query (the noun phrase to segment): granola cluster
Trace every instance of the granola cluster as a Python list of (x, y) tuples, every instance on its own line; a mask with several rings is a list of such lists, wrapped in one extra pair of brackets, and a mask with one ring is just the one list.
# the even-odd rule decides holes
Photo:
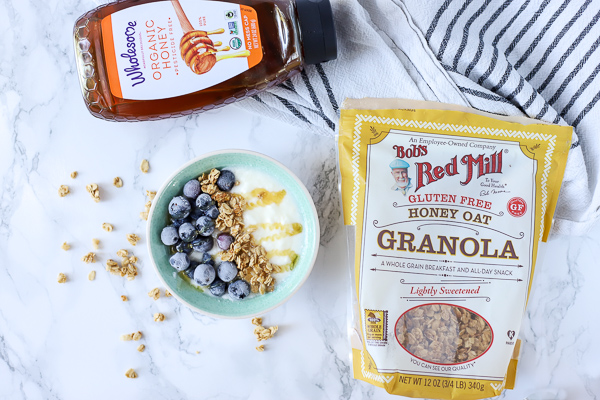
[(64, 197), (70, 193), (69, 187), (66, 185), (61, 185), (59, 188), (58, 192), (60, 197)]
[(137, 257), (133, 255), (129, 256), (129, 255), (127, 250), (121, 249), (116, 254), (122, 258), (121, 264), (120, 266), (118, 262), (111, 259), (107, 260), (106, 265), (106, 270), (112, 274), (116, 275), (120, 275), (121, 277), (125, 277), (130, 281), (135, 279), (138, 274), (138, 270), (135, 264), (139, 261)]
[(148, 173), (149, 171), (150, 166), (148, 161), (149, 160), (143, 159), (140, 165), (140, 170), (144, 173)]
[(134, 368), (130, 368), (130, 369), (126, 371), (125, 376), (128, 378), (134, 379), (138, 377), (137, 373), (132, 369)]
[(414, 308), (403, 315), (396, 326), (396, 335), (400, 344), (412, 354), (427, 361), (443, 364), (452, 364), (470, 361), (485, 352), (491, 344), (492, 332), (485, 320), (476, 314), (466, 309), (455, 306), (436, 304), (431, 304)]
[(141, 331), (138, 331), (133, 333), (121, 335), (120, 338), (123, 341), (139, 341), (142, 337), (143, 336)]
[(229, 250), (224, 251), (220, 253), (222, 261), (234, 261), (239, 271), (239, 276), (244, 280), (250, 283), (252, 292), (263, 294), (274, 290), (275, 280), (271, 274), (274, 272), (274, 268), (268, 260), (266, 256), (266, 250), (261, 246), (255, 244), (250, 231), (246, 231), (236, 237)]
[(258, 342), (272, 338), (277, 331), (279, 326), (273, 326), (269, 328), (262, 326), (262, 318), (253, 318), (251, 323), (257, 327), (254, 330), (254, 334)]
[(223, 261), (235, 262), (238, 269), (240, 278), (250, 283), (252, 293), (264, 294), (274, 290), (275, 279), (271, 275), (274, 269), (273, 265), (269, 262), (266, 256), (266, 251), (262, 246), (255, 244), (252, 235), (255, 229), (245, 229), (243, 221), (243, 213), (247, 204), (243, 196), (235, 194), (219, 191), (216, 183), (220, 175), (220, 171), (213, 168), (208, 175), (204, 174), (198, 178), (201, 184), (202, 191), (208, 193), (217, 204), (219, 215), (215, 222), (216, 228), (223, 232), (231, 234), (235, 239), (229, 249), (221, 252), (220, 256)]
[(140, 219), (145, 220), (147, 221), (148, 219), (150, 208), (151, 210), (152, 201), (156, 195), (156, 191), (150, 191), (146, 190), (146, 195), (149, 199), (145, 204), (144, 211), (140, 212)]
[(93, 183), (86, 186), (86, 189), (95, 202), (99, 202), (100, 200), (100, 191), (98, 185), (94, 183)]
[(160, 297), (160, 289), (158, 288), (153, 288), (148, 294), (148, 296), (154, 299), (155, 301), (159, 299)]
[(127, 240), (132, 246), (136, 246), (138, 241), (142, 240), (141, 239), (137, 234), (131, 233), (126, 235)]
[(91, 252), (90, 252), (83, 256), (81, 260), (86, 263), (94, 263), (96, 262), (95, 257), (95, 253)]

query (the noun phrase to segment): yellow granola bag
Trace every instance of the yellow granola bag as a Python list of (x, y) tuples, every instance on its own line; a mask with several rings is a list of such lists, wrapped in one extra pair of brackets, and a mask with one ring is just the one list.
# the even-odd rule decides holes
[(410, 397), (437, 399), (479, 399), (497, 396), (514, 385), (520, 343), (517, 338), (530, 290), (538, 252), (549, 233), (569, 150), (572, 128), (546, 124), (530, 119), (493, 116), (471, 109), (446, 104), (403, 100), (346, 100), (342, 114), (338, 141), (344, 218), (354, 248), (352, 254), (354, 279), (351, 336), (354, 377), (383, 388), (390, 393)]

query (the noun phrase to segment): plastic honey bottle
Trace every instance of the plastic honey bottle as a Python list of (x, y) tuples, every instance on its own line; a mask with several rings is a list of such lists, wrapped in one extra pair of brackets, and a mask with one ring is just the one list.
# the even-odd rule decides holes
[(75, 23), (74, 37), (78, 74), (85, 103), (90, 112), (98, 118), (121, 121), (158, 119), (179, 116), (212, 109), (242, 99), (281, 82), (297, 73), (306, 65), (335, 59), (337, 55), (336, 37), (331, 6), (328, 0), (121, 0), (94, 9), (80, 17)]

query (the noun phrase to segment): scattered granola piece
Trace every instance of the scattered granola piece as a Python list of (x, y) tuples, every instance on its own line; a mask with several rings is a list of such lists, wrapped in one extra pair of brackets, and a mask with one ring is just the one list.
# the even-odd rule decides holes
[(96, 271), (94, 270), (92, 270), (88, 275), (88, 279), (91, 281), (95, 280), (96, 275)]
[(94, 183), (93, 183), (86, 186), (86, 189), (91, 196), (93, 198), (95, 202), (99, 202), (100, 200), (100, 191), (98, 185)]
[(155, 191), (150, 191), (146, 190), (146, 195), (149, 199), (151, 202), (155, 197), (157, 192)]
[(103, 223), (102, 225), (102, 229), (108, 232), (111, 232), (113, 229), (113, 225), (109, 223)]
[(134, 368), (130, 368), (130, 369), (126, 371), (125, 376), (128, 378), (134, 379), (138, 377), (137, 373), (132, 369)]
[(134, 333), (132, 338), (133, 338), (134, 341), (137, 341), (141, 339), (142, 335), (141, 331), (137, 331), (139, 332)]
[(58, 278), (58, 283), (65, 283), (67, 280), (67, 276), (63, 273), (59, 273)]
[(115, 261), (111, 259), (108, 259), (106, 263), (106, 270), (112, 274), (117, 275), (121, 274), (120, 273), (120, 268), (119, 264)]
[(258, 342), (272, 338), (277, 331), (278, 330), (278, 326), (274, 326), (269, 328), (264, 327), (260, 325), (255, 328), (254, 333), (256, 338)]
[(256, 317), (252, 319), (251, 323), (254, 325), (258, 326), (262, 325), (262, 318), (258, 317)]
[(135, 264), (138, 260), (137, 257), (133, 256), (128, 257), (127, 258), (128, 254), (127, 250), (121, 249), (116, 254), (122, 257), (122, 264), (120, 267), (117, 261), (110, 259), (107, 262), (106, 270), (115, 275), (120, 275), (121, 277), (125, 277), (129, 280), (134, 280), (138, 274), (138, 270)]
[(132, 334), (124, 334), (120, 336), (120, 340), (125, 341), (129, 341), (133, 340), (134, 333), (130, 333)]
[(196, 351), (196, 354), (200, 354), (200, 351)]
[(124, 295), (121, 295), (121, 300), (125, 302), (128, 301), (128, 297)]
[(141, 161), (140, 169), (143, 173), (147, 173), (149, 170), (149, 164), (148, 160), (145, 159)]
[(86, 263), (94, 263), (96, 262), (95, 257), (95, 253), (91, 252), (90, 252), (83, 256), (81, 260)]
[(154, 316), (154, 321), (156, 322), (160, 322), (164, 321), (165, 317), (164, 314), (160, 313), (155, 313)]
[(265, 351), (264, 345), (259, 345), (261, 346), (257, 346), (256, 349), (259, 352), (264, 352), (264, 349)]
[(100, 240), (95, 238), (93, 239), (92, 240), (92, 245), (94, 250), (98, 250), (99, 248)]
[(140, 212), (139, 217), (140, 215), (140, 219), (145, 220), (146, 220), (147, 222), (149, 213), (146, 211), (142, 211), (144, 212)]
[(118, 188), (122, 187), (123, 186), (123, 182), (121, 178), (119, 177), (115, 177), (113, 180), (113, 185)]
[(70, 193), (69, 187), (66, 185), (61, 185), (59, 188), (58, 192), (60, 197), (64, 197)]
[(160, 292), (159, 288), (153, 288), (148, 294), (148, 296), (154, 298), (152, 299), (157, 300), (160, 296)]
[(173, 295), (168, 291), (170, 290), (165, 290), (165, 297), (170, 297)]
[(145, 346), (144, 344), (140, 344), (137, 349), (138, 352), (143, 352), (145, 350)]
[(77, 171), (73, 171), (70, 175), (71, 178), (74, 179), (78, 176), (78, 172)]
[(70, 249), (71, 246), (66, 242), (64, 242), (61, 247), (62, 249), (66, 251)]
[(141, 239), (140, 238), (137, 234), (127, 234), (127, 239), (128, 241), (131, 245), (136, 246), (137, 242)]

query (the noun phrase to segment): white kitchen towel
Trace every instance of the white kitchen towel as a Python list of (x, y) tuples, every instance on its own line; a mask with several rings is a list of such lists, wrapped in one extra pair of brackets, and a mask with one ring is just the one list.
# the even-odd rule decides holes
[(334, 137), (341, 103), (345, 98), (392, 97), (437, 101), (458, 104), (501, 115), (522, 115), (552, 123), (572, 125), (575, 129), (564, 180), (555, 216), (554, 233), (582, 234), (598, 219), (600, 202), (598, 180), (600, 165), (600, 134), (595, 131), (600, 124), (600, 80), (597, 76), (600, 71), (600, 23), (600, 1), (582, 0), (332, 0), (338, 40), (338, 60), (308, 67), (300, 74), (279, 86), (239, 103), (242, 107), (305, 127), (309, 131)]

